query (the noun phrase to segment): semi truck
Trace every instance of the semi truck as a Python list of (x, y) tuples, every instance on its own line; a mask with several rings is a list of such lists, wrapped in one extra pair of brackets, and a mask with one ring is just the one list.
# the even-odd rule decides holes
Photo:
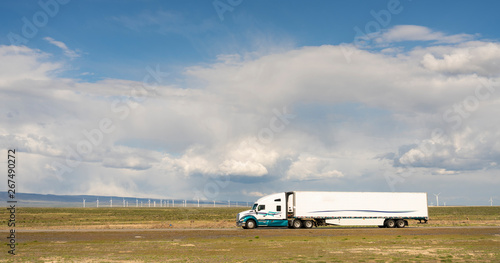
[(378, 226), (382, 228), (402, 228), (408, 225), (408, 220), (418, 220), (418, 223), (428, 223), (427, 193), (393, 192), (331, 192), (309, 191), (292, 191), (272, 194), (258, 199), (249, 210), (238, 213), (235, 223), (245, 229), (251, 229), (259, 227), (269, 227), (310, 228), (320, 226), (334, 225), (343, 226)]

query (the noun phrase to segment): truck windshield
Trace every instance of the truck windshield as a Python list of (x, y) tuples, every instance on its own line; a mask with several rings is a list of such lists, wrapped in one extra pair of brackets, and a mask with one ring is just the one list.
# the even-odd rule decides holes
[(255, 203), (252, 208), (251, 210), (256, 210), (258, 205), (259, 204)]

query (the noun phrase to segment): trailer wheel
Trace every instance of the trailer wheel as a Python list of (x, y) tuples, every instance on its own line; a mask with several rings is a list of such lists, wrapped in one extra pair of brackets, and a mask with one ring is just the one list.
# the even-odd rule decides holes
[(393, 219), (389, 219), (385, 221), (385, 226), (389, 228), (394, 228), (396, 225), (395, 221)]
[(256, 222), (252, 219), (250, 219), (246, 221), (245, 228), (248, 229), (254, 229), (256, 226)]
[(304, 221), (303, 224), (304, 228), (312, 228), (314, 226), (314, 222), (311, 220), (306, 220), (308, 221)]
[(404, 228), (405, 226), (405, 221), (401, 219), (396, 221), (396, 226), (399, 228)]
[(295, 219), (292, 224), (293, 228), (297, 229), (302, 227), (302, 221), (297, 219)]

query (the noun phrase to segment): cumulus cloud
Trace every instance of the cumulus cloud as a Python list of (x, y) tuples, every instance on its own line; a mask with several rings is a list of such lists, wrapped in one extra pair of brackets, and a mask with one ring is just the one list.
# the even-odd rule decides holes
[(212, 175), (217, 175), (221, 176), (225, 175), (259, 177), (270, 174), (266, 167), (272, 167), (277, 161), (279, 154), (275, 151), (267, 148), (257, 142), (256, 138), (247, 138), (235, 143), (230, 142), (222, 145), (217, 145), (215, 149), (202, 148), (199, 146), (188, 149), (184, 155), (180, 157), (166, 156), (162, 162), (165, 166), (165, 169), (173, 170), (177, 170), (186, 176), (197, 174)]
[[(449, 136), (445, 135), (439, 141), (431, 138), (423, 140), (418, 144), (411, 147), (405, 151), (401, 152), (393, 159), (396, 166), (404, 166), (434, 168), (438, 168), (437, 174), (453, 174), (460, 171), (471, 170), (498, 169), (498, 165), (496, 162), (500, 156), (500, 145), (495, 141), (500, 135), (498, 132), (491, 130), (482, 130), (471, 127), (467, 127), (466, 129), (453, 133)], [(484, 144), (488, 141), (490, 143)]]
[(335, 169), (335, 165), (330, 164), (329, 160), (321, 159), (317, 157), (307, 156), (299, 156), (299, 159), (293, 163), (287, 173), (287, 179), (295, 180), (326, 179), (336, 177), (343, 177), (344, 175), (339, 171)]
[(487, 76), (499, 76), (498, 67), (500, 64), (500, 45), (497, 43), (471, 42), (457, 47), (442, 49), (428, 50), (431, 52), (424, 55), (421, 62), (424, 67), (431, 70), (451, 74), (475, 74)]
[(0, 46), (0, 56), (2, 59), (0, 63), (0, 86), (4, 89), (13, 89), (12, 83), (27, 80), (39, 80), (43, 81), (52, 79), (52, 72), (61, 67), (61, 63), (47, 61), (48, 54), (22, 46)]
[[(18, 47), (0, 46), (0, 88), (2, 107), (0, 118), (0, 148), (15, 147), (26, 156), (24, 163), (33, 175), (22, 185), (27, 191), (48, 193), (57, 188), (64, 193), (85, 193), (106, 192), (106, 184), (112, 185), (112, 193), (155, 194), (159, 196), (192, 195), (194, 186), (212, 200), (221, 191), (238, 196), (244, 188), (250, 196), (284, 190), (317, 189), (331, 189), (354, 180), (366, 190), (386, 190), (368, 180), (385, 180), (374, 171), (406, 169), (436, 176), (464, 176), (473, 172), (481, 173), (484, 178), (496, 178), (493, 172), (498, 170), (500, 127), (492, 118), (500, 114), (498, 84), (500, 73), (495, 69), (500, 59), (499, 43), (462, 38), (458, 41), (446, 40), (445, 34), (420, 27), (397, 27), (388, 31), (383, 41), (395, 43), (403, 41), (432, 41), (429, 45), (407, 50), (395, 47), (391, 52), (359, 50), (351, 63), (346, 63), (341, 47), (332, 45), (299, 48), (283, 52), (254, 56), (236, 54), (223, 56), (213, 63), (188, 67), (184, 70), (182, 86), (158, 83), (152, 88), (139, 81), (107, 79), (92, 83), (56, 77), (55, 72), (64, 70), (61, 63), (50, 59), (50, 54), (24, 47)], [(437, 139), (431, 132), (438, 127), (443, 134)], [(219, 183), (227, 178), (234, 184)], [(491, 83), (491, 87), (479, 88), (485, 83)], [(108, 129), (102, 127), (103, 120)]]

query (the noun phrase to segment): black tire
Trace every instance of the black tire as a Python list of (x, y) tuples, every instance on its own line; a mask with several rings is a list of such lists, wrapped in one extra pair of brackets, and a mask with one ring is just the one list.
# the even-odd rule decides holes
[(401, 220), (397, 220), (396, 223), (396, 227), (399, 228), (404, 228), (405, 226), (406, 225), (404, 220), (400, 219)]
[(385, 221), (385, 226), (388, 228), (392, 228), (396, 227), (396, 223), (393, 219), (389, 219)]
[(250, 219), (246, 221), (245, 226), (246, 229), (253, 229), (257, 227), (255, 226), (257, 226), (255, 221), (252, 219)]
[(314, 222), (312, 220), (308, 220), (303, 222), (303, 227), (306, 228), (312, 228), (314, 226)]
[(296, 229), (301, 228), (302, 226), (302, 221), (297, 219), (295, 219), (292, 224), (292, 227)]

